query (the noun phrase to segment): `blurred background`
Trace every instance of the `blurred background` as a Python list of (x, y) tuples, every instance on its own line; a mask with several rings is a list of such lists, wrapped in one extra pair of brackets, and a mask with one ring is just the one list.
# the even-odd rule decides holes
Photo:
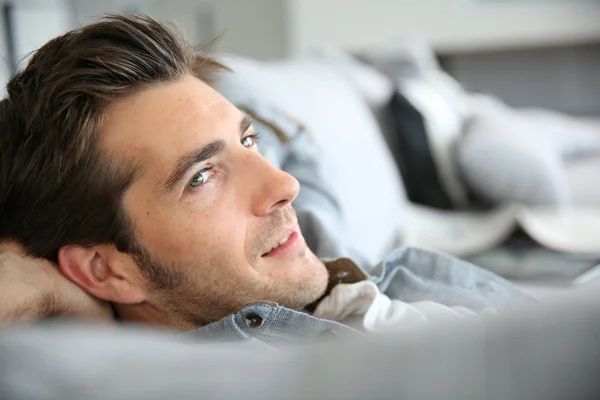
[(208, 41), (216, 31), (225, 33), (217, 45), (217, 50), (260, 59), (273, 59), (303, 54), (323, 44), (332, 45), (353, 52), (376, 49), (381, 51), (392, 50), (396, 43), (408, 37), (427, 40), (442, 60), (444, 68), (459, 80), (473, 89), (493, 93), (515, 106), (541, 106), (576, 114), (600, 115), (600, 78), (600, 2), (594, 0), (333, 0), (106, 0), (0, 0), (4, 10), (0, 28), (0, 55), (5, 62), (0, 63), (0, 82), (4, 82), (19, 60), (50, 38), (66, 30), (93, 20), (93, 16), (107, 12), (142, 12), (157, 18), (175, 21), (184, 28), (189, 38), (196, 43)]
[[(452, 253), (519, 282), (570, 285), (593, 281), (600, 285), (600, 0), (103, 0), (0, 0), (0, 84), (26, 63), (28, 55), (52, 37), (89, 22), (106, 12), (141, 13), (176, 23), (193, 43), (204, 43), (221, 34), (214, 49), (217, 54), (229, 54), (237, 77), (227, 77), (221, 89), (233, 99), (261, 96), (307, 126), (331, 167), (328, 174), (347, 220), (352, 241), (358, 244), (368, 263), (375, 263), (394, 246), (412, 244)], [(358, 159), (369, 168), (356, 168)]]

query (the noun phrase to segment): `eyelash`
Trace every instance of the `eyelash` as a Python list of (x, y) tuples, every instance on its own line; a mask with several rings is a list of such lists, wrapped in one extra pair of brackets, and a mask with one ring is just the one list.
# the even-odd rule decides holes
[(260, 142), (261, 138), (260, 132), (255, 132), (251, 134), (246, 136), (242, 139), (242, 141), (248, 138), (252, 138), (255, 144), (257, 144)]
[[(191, 186), (191, 182), (200, 177), (203, 173), (210, 172), (214, 167), (210, 166), (212, 167), (204, 168), (197, 172), (188, 183), (188, 189), (193, 191), (194, 190), (198, 190), (209, 180), (212, 175), (212, 172), (199, 186)], [(251, 147), (256, 146), (259, 142), (261, 137), (259, 131), (254, 133), (246, 136), (242, 138), (241, 142), (251, 137), (254, 143)]]

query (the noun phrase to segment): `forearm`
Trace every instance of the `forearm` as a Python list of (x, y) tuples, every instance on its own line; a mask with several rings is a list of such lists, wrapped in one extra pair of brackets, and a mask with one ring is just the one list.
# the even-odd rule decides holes
[(52, 281), (48, 274), (32, 274), (28, 267), (32, 261), (24, 259), (21, 255), (15, 254), (15, 247), (9, 248), (4, 243), (0, 249), (0, 325), (29, 322), (53, 313), (57, 302)]
[[(56, 314), (58, 300), (50, 293), (44, 294), (37, 288), (25, 284), (3, 279), (1, 269), (0, 272), (0, 325), (8, 325), (31, 322), (49, 316)], [(3, 266), (0, 260), (0, 268)]]
[(0, 281), (0, 324), (5, 325), (21, 323), (32, 321), (40, 318), (44, 313), (42, 309), (44, 308), (43, 303), (36, 295), (24, 295), (22, 291), (10, 285), (6, 288), (6, 284)]
[(0, 242), (0, 325), (30, 322), (48, 317), (57, 316), (76, 318), (91, 319), (97, 321), (114, 321), (114, 315), (109, 303), (103, 301), (93, 297), (63, 276), (58, 266), (46, 260), (25, 256), (25, 249), (17, 243)]

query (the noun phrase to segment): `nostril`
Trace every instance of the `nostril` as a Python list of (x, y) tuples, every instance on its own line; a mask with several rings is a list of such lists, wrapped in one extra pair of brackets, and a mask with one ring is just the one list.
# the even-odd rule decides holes
[(291, 201), (287, 199), (283, 199), (281, 200), (274, 204), (275, 207), (283, 207), (290, 203)]

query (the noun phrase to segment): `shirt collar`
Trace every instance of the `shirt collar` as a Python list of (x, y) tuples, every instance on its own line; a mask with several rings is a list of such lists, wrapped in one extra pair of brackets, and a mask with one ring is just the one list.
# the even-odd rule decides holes
[(346, 284), (351, 284), (366, 280), (368, 277), (367, 273), (361, 269), (358, 265), (348, 258), (339, 258), (323, 262), (325, 265), (329, 273), (329, 279), (327, 288), (324, 294), (314, 302), (306, 307), (306, 311), (311, 312), (312, 313), (322, 299), (330, 294), (332, 289), (337, 285), (341, 283)]

